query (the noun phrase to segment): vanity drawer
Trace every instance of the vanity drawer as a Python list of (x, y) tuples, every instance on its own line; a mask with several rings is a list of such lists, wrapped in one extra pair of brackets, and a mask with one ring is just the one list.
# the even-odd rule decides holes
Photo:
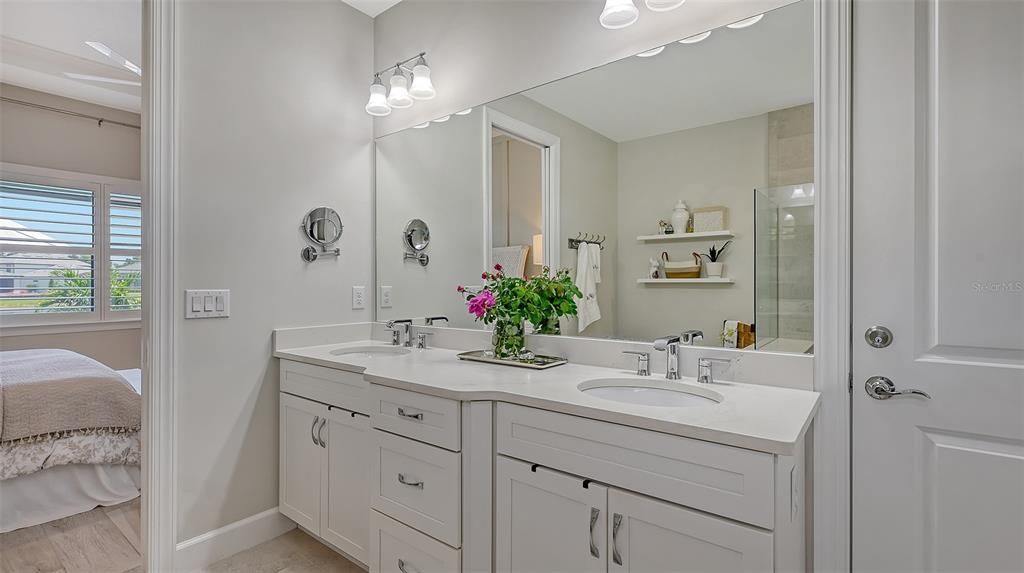
[(774, 455), (564, 414), (499, 402), (496, 411), (496, 436), (498, 453), (652, 496), (661, 499), (769, 529), (774, 528)]
[(413, 392), (377, 385), (371, 385), (371, 418), (373, 427), (445, 448), (454, 451), (459, 451), (461, 442), (460, 402)]
[(371, 511), (370, 573), (456, 573), (461, 571), (461, 551), (450, 547), (401, 523), (375, 511)]
[(280, 391), (352, 411), (365, 414), (369, 413), (369, 385), (360, 374), (281, 359), (280, 370)]
[(373, 461), (373, 481), (371, 503), (372, 508), (455, 547), (461, 546), (461, 454), (375, 430), (373, 434), (375, 453)]

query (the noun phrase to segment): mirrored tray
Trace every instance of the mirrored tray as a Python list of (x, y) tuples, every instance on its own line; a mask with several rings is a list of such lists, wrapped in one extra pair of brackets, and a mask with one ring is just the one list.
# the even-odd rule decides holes
[(535, 355), (532, 360), (510, 359), (497, 358), (491, 350), (477, 350), (475, 351), (464, 352), (457, 355), (460, 360), (464, 360), (504, 365), (539, 370), (547, 369), (567, 363), (567, 359), (562, 357)]

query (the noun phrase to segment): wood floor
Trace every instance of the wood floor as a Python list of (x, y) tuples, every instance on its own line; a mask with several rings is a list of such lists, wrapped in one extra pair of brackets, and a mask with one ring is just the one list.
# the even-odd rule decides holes
[[(0, 535), (0, 573), (142, 573), (139, 499), (121, 505), (97, 509), (53, 522)], [(286, 534), (221, 561), (208, 568), (205, 573), (363, 573), (362, 569), (296, 528)]]

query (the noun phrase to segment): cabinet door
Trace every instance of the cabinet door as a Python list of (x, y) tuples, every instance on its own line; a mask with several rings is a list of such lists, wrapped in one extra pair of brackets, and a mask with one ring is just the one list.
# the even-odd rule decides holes
[(773, 538), (771, 533), (684, 508), (676, 505), (609, 487), (608, 498), (608, 526), (610, 545), (609, 571), (613, 573), (718, 572), (764, 572), (773, 570)]
[(367, 416), (336, 408), (332, 408), (327, 414), (328, 423), (323, 435), (326, 446), (325, 470), (323, 482), (323, 504), (320, 535), (325, 540), (358, 561), (366, 564), (369, 539), (370, 472), (372, 463), (369, 432), (370, 424)]
[(316, 435), (327, 408), (315, 402), (282, 393), (280, 397), (280, 451), (279, 474), (279, 508), (282, 513), (314, 534), (319, 534), (321, 513), (321, 478), (323, 451), (317, 440)]
[(495, 530), (496, 536), (496, 572), (501, 573), (575, 573), (579, 572), (602, 573), (607, 571), (606, 540), (607, 488), (592, 482), (584, 487), (584, 479), (539, 467), (532, 471), (529, 464), (498, 455), (495, 474), (496, 480)]

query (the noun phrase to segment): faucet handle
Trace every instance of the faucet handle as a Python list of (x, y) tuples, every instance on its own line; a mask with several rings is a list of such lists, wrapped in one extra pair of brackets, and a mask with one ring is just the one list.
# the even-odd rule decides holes
[(698, 357), (698, 373), (697, 382), (703, 384), (710, 384), (714, 383), (713, 372), (713, 363), (721, 363), (732, 364), (732, 360), (728, 359), (705, 357)]
[(648, 352), (634, 351), (623, 351), (623, 354), (634, 355), (637, 357), (637, 366), (636, 375), (641, 376), (650, 376), (649, 363), (650, 355)]
[(433, 336), (433, 333), (425, 332), (418, 332), (416, 335), (416, 349), (427, 349), (427, 337)]

